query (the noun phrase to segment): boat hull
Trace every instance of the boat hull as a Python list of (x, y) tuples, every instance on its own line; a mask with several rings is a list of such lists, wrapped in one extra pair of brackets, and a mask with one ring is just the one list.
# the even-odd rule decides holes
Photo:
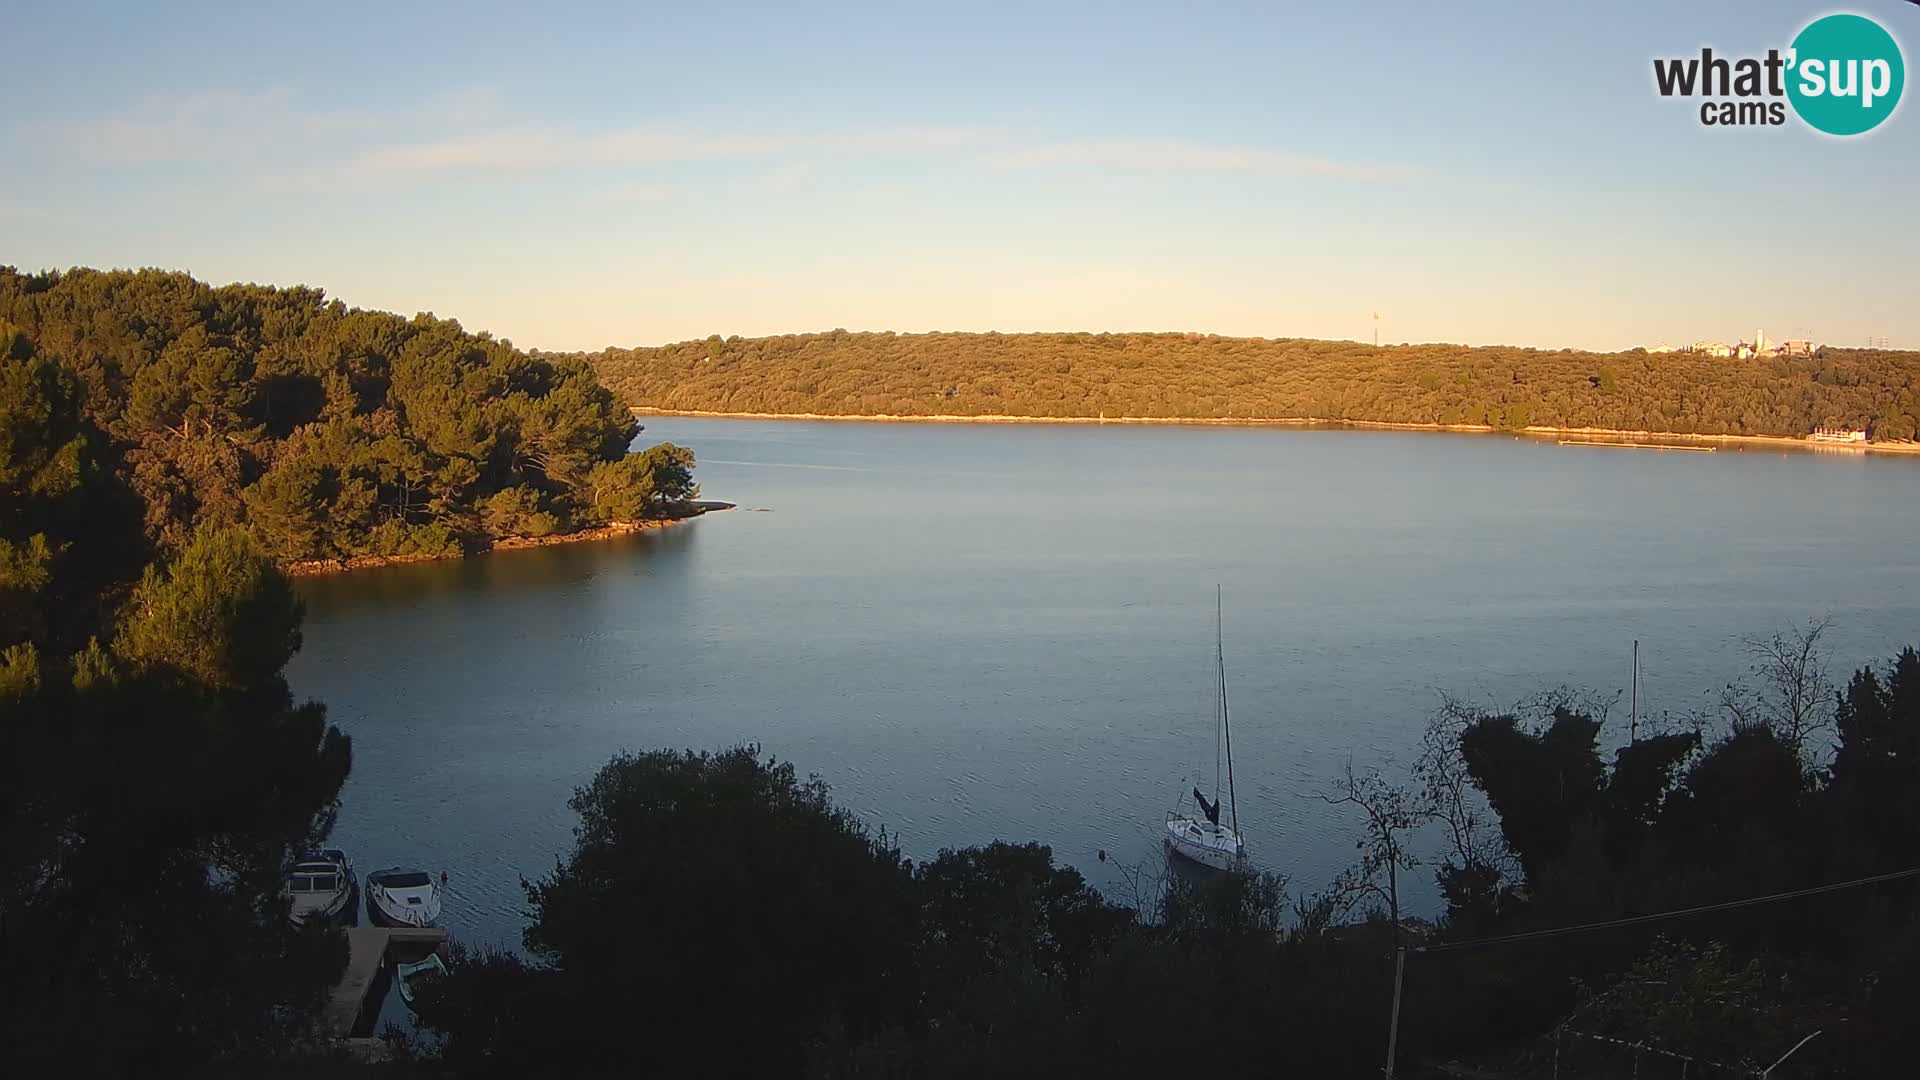
[(404, 1004), (410, 1009), (416, 1008), (418, 993), (424, 979), (443, 978), (449, 974), (445, 962), (435, 952), (420, 962), (400, 965), (396, 974), (399, 993)]
[(289, 922), (297, 927), (312, 923), (327, 925), (336, 924), (348, 918), (357, 908), (357, 885), (349, 880), (347, 886), (336, 894), (323, 906), (305, 911), (294, 910), (289, 913)]
[(391, 928), (428, 927), (437, 925), (440, 913), (438, 897), (420, 906), (403, 906), (402, 902), (397, 902), (384, 890), (370, 887), (367, 891), (367, 913), (373, 925)]
[(366, 908), (369, 919), (374, 925), (393, 928), (426, 927), (437, 926), (441, 911), (442, 888), (430, 878), (423, 884), (403, 879), (403, 883), (397, 886), (387, 879), (388, 874), (420, 875), (414, 871), (381, 871), (368, 874), (365, 882)]
[(336, 848), (324, 852), (310, 853), (299, 862), (289, 878), (290, 882), (318, 874), (331, 873), (337, 875), (339, 888), (328, 895), (304, 891), (292, 894), (288, 920), (296, 928), (311, 922), (327, 925), (343, 923), (357, 923), (359, 884), (350, 859)]
[(1211, 869), (1229, 871), (1241, 868), (1245, 863), (1244, 843), (1231, 829), (1182, 817), (1168, 820), (1166, 827), (1166, 845), (1170, 853)]

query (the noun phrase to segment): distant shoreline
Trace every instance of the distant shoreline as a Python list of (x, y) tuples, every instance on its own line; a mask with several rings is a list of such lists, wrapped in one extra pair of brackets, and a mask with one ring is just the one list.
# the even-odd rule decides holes
[(1533, 425), (1518, 429), (1504, 429), (1482, 424), (1434, 424), (1299, 417), (1265, 418), (1173, 417), (1043, 417), (1003, 414), (957, 415), (774, 413), (665, 409), (649, 407), (631, 407), (635, 416), (897, 423), (1226, 426), (1235, 427), (1328, 427), (1548, 437), (1574, 436), (1615, 438), (1635, 442), (1652, 440), (1773, 446), (1785, 449), (1902, 454), (1920, 454), (1920, 443), (1828, 443), (1786, 436), (1689, 433)]
[(382, 567), (457, 560), (498, 552), (601, 540), (669, 527), (693, 520), (709, 512), (736, 508), (734, 504), (715, 500), (694, 500), (690, 512), (677, 517), (624, 522), (541, 537), (507, 537), (496, 540), (481, 551), (440, 555), (362, 555), (343, 559), (302, 560), (283, 565), (282, 571), (290, 577), (314, 577)]

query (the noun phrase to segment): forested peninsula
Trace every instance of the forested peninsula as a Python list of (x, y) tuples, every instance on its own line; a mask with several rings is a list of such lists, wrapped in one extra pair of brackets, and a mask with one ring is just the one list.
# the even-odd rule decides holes
[(1818, 356), (1736, 360), (1689, 353), (1595, 352), (1434, 344), (1376, 347), (1349, 341), (1243, 338), (1196, 334), (986, 333), (855, 333), (837, 331), (750, 339), (717, 337), (663, 346), (567, 355), (591, 361), (605, 383), (634, 406), (669, 411), (837, 416), (1315, 420), (1448, 427), (1595, 429), (1629, 432), (1802, 438), (1818, 426), (1863, 429), (1878, 443), (1912, 440), (1920, 421), (1920, 352), (1827, 348)]
[(692, 451), (665, 443), (631, 454), (640, 426), (582, 359), (533, 355), (451, 320), (356, 309), (309, 287), (212, 286), (179, 272), (74, 270), (29, 275), (0, 265), (0, 353), (9, 374), (4, 390), (26, 411), (95, 431), (103, 465), (120, 473), (143, 505), (146, 531), (163, 549), (179, 548), (197, 526), (245, 528), (277, 562), (295, 571), (449, 556), (569, 535), (600, 535), (696, 514)]

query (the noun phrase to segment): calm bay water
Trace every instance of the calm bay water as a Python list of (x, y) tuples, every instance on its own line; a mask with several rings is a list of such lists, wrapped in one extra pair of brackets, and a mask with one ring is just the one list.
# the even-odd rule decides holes
[(1826, 614), (1839, 673), (1920, 639), (1920, 461), (1782, 451), (1686, 453), (1569, 447), (1497, 437), (1283, 429), (862, 424), (651, 418), (641, 441), (671, 440), (696, 450), (703, 493), (742, 508), (636, 537), (306, 580), (306, 645), (289, 670), (296, 693), (321, 699), (354, 740), (355, 762), (335, 838), (365, 870), (404, 861), (451, 872), (447, 923), (466, 939), (516, 943), (523, 921), (519, 876), (545, 872), (571, 840), (570, 792), (620, 749), (715, 748), (750, 740), (831, 783), (840, 801), (898, 835), (911, 856), (997, 838), (1042, 840), (1104, 888), (1119, 884), (1099, 850), (1128, 865), (1156, 859), (1161, 821), (1196, 779), (1213, 784), (1213, 586), (1223, 584), (1240, 815), (1257, 861), (1317, 889), (1350, 857), (1359, 822), (1317, 798), (1343, 765), (1404, 767), (1441, 690), (1499, 705), (1563, 682), (1610, 693), (1627, 687), (1632, 639), (1641, 640), (1643, 711), (1690, 712), (1747, 669), (1739, 638)]

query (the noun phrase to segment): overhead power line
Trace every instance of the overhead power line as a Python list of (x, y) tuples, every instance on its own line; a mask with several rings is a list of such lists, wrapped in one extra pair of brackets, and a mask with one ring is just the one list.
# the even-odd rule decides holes
[(1920, 867), (1807, 888), (1657, 913), (1471, 940), (1420, 946), (1400, 946), (1395, 953), (1395, 972), (1384, 1076), (1392, 1080), (1396, 1063), (1397, 1039), (1407, 952), (1432, 953), (1540, 940), (1608, 929), (1670, 920), (1708, 913), (1758, 906), (1869, 885), (1920, 877)]
[(1411, 952), (1439, 952), (1543, 939), (1667, 920), (1714, 912), (1755, 906), (1920, 876), (1920, 867), (1808, 888), (1657, 913), (1471, 940), (1409, 947)]

